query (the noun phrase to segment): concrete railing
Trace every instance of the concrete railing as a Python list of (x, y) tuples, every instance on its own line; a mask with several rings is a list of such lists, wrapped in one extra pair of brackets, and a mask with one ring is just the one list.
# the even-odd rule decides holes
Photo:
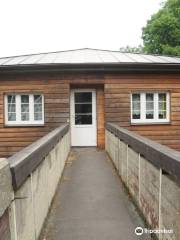
[(63, 125), (42, 138), (6, 160), (7, 159), (0, 160), (0, 190), (3, 194), (0, 195), (0, 240), (37, 240), (40, 233), (56, 190), (57, 186), (62, 174), (64, 166), (70, 150), (70, 140), (69, 125)]
[[(148, 229), (149, 233), (156, 233), (154, 234), (158, 239), (179, 240), (180, 238), (180, 153), (136, 134), (120, 127), (114, 124), (108, 123), (106, 127), (106, 150), (111, 158), (122, 180), (147, 223), (149, 227)], [(143, 232), (147, 232), (146, 228)]]
[(7, 159), (1, 158), (0, 159), (0, 239), (5, 240), (9, 240), (10, 238), (10, 232), (9, 217), (8, 210), (10, 206), (13, 199), (13, 192), (11, 176), (10, 168)]

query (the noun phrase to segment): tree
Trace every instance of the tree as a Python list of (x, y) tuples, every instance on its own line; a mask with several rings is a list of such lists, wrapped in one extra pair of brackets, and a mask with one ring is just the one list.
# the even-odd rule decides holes
[(120, 50), (121, 52), (126, 53), (142, 53), (143, 52), (143, 48), (140, 44), (138, 47), (129, 47), (131, 46), (121, 47)]
[(147, 24), (143, 29), (142, 36), (144, 44), (144, 51), (147, 53), (157, 54), (174, 55), (180, 56), (180, 0), (167, 0), (167, 1), (163, 6), (156, 14), (152, 15), (151, 19), (147, 22)]

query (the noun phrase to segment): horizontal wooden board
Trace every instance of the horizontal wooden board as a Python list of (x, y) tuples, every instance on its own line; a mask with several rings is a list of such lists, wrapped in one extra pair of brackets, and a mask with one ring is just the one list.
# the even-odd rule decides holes
[[(0, 75), (0, 157), (9, 156), (15, 152), (49, 132), (63, 123), (69, 121), (69, 109), (70, 87), (77, 88), (81, 87), (88, 88), (97, 88), (97, 106), (98, 146), (104, 146), (104, 127), (105, 121), (112, 122), (136, 132), (142, 135), (180, 151), (180, 74), (117, 74), (109, 73), (103, 74), (91, 73), (76, 73), (70, 74), (66, 73), (35, 73), (22, 73), (13, 75)], [(4, 95), (8, 93), (40, 93), (44, 94), (45, 100), (45, 125), (40, 127), (4, 127)], [(130, 118), (130, 99), (131, 93), (137, 91), (169, 91), (171, 98), (171, 120), (170, 124), (136, 125), (131, 125)], [(103, 91), (104, 84), (104, 93)]]
[[(178, 74), (157, 75), (157, 74), (141, 75), (139, 74), (129, 75), (128, 74), (119, 76), (109, 75), (109, 79), (106, 75), (105, 94), (105, 112), (107, 121), (116, 123), (122, 127), (125, 127), (142, 135), (156, 141), (160, 142), (160, 143), (176, 149), (176, 150), (180, 150), (180, 75)], [(131, 93), (139, 91), (166, 91), (170, 92), (170, 104), (171, 114), (170, 118), (171, 120), (170, 124), (143, 124), (131, 125), (130, 114), (130, 101)]]
[[(0, 157), (9, 156), (15, 152), (20, 150), (31, 143), (43, 136), (69, 119), (69, 84), (65, 81), (55, 80), (45, 76), (43, 80), (40, 75), (32, 76), (23, 76), (15, 76), (11, 78), (7, 76), (6, 80), (0, 78)], [(40, 93), (44, 94), (45, 102), (45, 125), (37, 127), (8, 127), (4, 126), (4, 95), (8, 93)]]
[(99, 88), (98, 90), (97, 88), (97, 146), (100, 148), (104, 148), (105, 144), (105, 115), (104, 110), (105, 112), (104, 105), (104, 90), (103, 88)]

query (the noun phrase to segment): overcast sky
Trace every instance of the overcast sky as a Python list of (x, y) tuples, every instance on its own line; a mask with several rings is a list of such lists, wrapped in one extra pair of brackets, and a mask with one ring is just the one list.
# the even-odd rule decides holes
[(141, 36), (141, 28), (145, 26), (147, 21), (153, 13), (157, 12), (160, 7), (163, 0), (0, 0), (0, 57), (5, 56), (18, 55), (32, 53), (55, 51), (87, 47), (92, 48), (119, 50), (119, 48), (127, 45), (136, 46), (142, 43)]

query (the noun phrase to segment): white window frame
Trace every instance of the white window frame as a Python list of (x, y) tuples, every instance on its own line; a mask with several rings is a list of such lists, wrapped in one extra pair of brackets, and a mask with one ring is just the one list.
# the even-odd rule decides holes
[[(5, 108), (5, 125), (8, 126), (25, 126), (44, 125), (44, 95), (39, 93), (30, 94), (28, 93), (9, 93), (4, 96)], [(22, 121), (21, 118), (21, 95), (28, 95), (29, 97), (29, 120), (27, 121)], [(9, 121), (8, 118), (8, 96), (10, 95), (14, 95), (16, 98), (16, 121)], [(42, 120), (34, 120), (34, 95), (41, 95), (42, 97)]]
[[(170, 96), (169, 92), (154, 92), (148, 91), (146, 92), (132, 92), (131, 95), (131, 123), (134, 124), (153, 124), (157, 123), (158, 124), (169, 123), (170, 121)], [(148, 94), (149, 93), (154, 95), (154, 118), (152, 119), (146, 119), (146, 94)], [(159, 119), (158, 116), (159, 111), (158, 102), (158, 94), (162, 94), (160, 93), (166, 94), (166, 119)], [(140, 119), (133, 119), (133, 110), (132, 95), (134, 94), (140, 94)]]

